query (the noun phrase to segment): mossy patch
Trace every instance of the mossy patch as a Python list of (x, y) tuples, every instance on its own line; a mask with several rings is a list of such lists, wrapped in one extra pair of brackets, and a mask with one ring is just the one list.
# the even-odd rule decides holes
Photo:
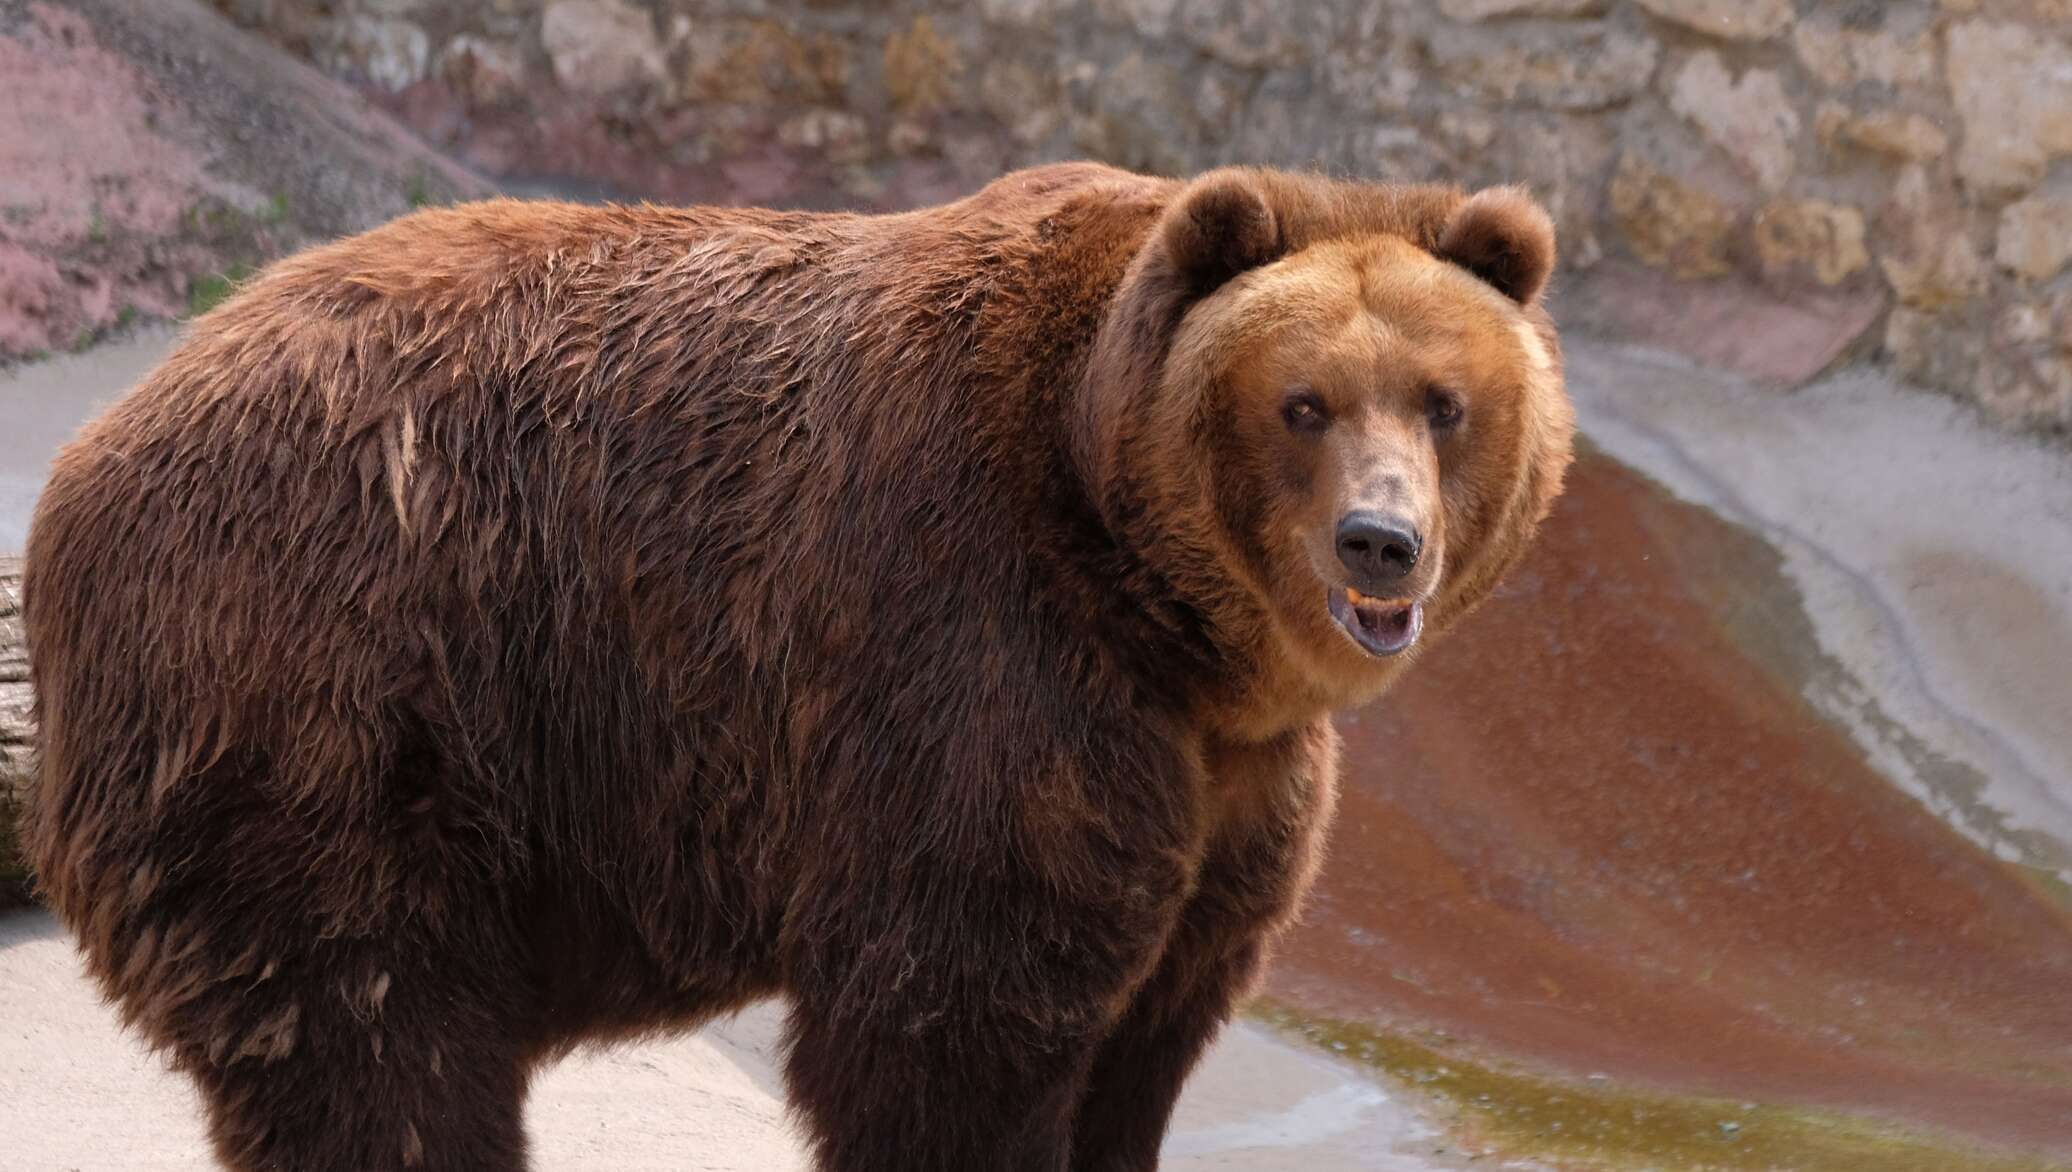
[(198, 317), (208, 312), (232, 295), (253, 272), (250, 266), (236, 262), (223, 271), (196, 278), (190, 286), (188, 301), (188, 317)]
[(1470, 1146), (1513, 1157), (1534, 1158), (1575, 1172), (1617, 1172), (1670, 1168), (1694, 1172), (1863, 1172), (2050, 1172), (2064, 1168), (2038, 1157), (1977, 1152), (1867, 1119), (1808, 1109), (1626, 1090), (1607, 1083), (1574, 1083), (1465, 1060), (1362, 1024), (1307, 1015), (1275, 1002), (1254, 1004), (1251, 1015), (1271, 1027), (1376, 1070), (1428, 1100), (1436, 1118)]

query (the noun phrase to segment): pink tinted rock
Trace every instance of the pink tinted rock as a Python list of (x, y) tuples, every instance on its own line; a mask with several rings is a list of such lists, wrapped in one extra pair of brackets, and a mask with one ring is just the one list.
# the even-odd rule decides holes
[(46, 258), (0, 239), (0, 353), (29, 354), (53, 348), (53, 307), (61, 303), (64, 293), (64, 281), (56, 266)]
[(64, 5), (31, 2), (0, 36), (0, 359), (82, 344), (130, 316), (171, 316), (184, 310), (191, 282), (211, 274), (251, 267), (304, 243), (370, 227), (421, 202), (484, 192), (487, 185), (427, 150), (342, 85), (240, 32), (194, 0), (70, 0)]
[(1886, 306), (1883, 292), (1864, 284), (1781, 295), (1750, 283), (1730, 280), (1682, 282), (1638, 265), (1608, 262), (1575, 282), (1562, 294), (1556, 310), (1566, 324), (1678, 353), (1699, 364), (1714, 366), (1774, 385), (1798, 386), (1831, 366), (1874, 324)]

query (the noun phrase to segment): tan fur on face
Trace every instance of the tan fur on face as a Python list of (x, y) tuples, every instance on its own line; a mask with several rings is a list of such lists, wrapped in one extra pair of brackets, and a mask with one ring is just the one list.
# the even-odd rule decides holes
[[(1353, 645), (1329, 616), (1324, 595), (1348, 584), (1333, 549), (1337, 520), (1354, 509), (1378, 507), (1416, 524), (1425, 549), (1401, 596), (1425, 601), (1427, 633), (1418, 650), (1478, 603), (1515, 559), (1551, 502), (1568, 459), (1573, 424), (1545, 316), (1398, 236), (1372, 235), (1321, 243), (1242, 277), (1187, 316), (1166, 368), (1163, 433), (1175, 465), (1203, 433), (1226, 436), (1195, 462), (1195, 491), (1218, 503), (1213, 515), (1229, 520), (1232, 500), (1255, 502), (1256, 516), (1217, 536), (1260, 607), (1262, 657), (1283, 686), (1258, 692), (1341, 708), (1377, 696), (1410, 662), (1410, 654), (1379, 661)], [(1326, 402), (1332, 423), (1316, 438), (1291, 434), (1280, 413), (1285, 397), (1295, 387), (1309, 387)], [(1426, 424), (1427, 395), (1436, 388), (1459, 397), (1466, 421), (1449, 435)]]

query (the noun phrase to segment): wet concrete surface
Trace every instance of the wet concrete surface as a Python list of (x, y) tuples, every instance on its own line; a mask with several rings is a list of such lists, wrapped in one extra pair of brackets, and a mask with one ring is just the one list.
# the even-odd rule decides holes
[[(1441, 644), (1380, 705), (1344, 718), (1350, 769), (1331, 857), (1308, 919), (1284, 948), (1258, 1023), (1236, 1030), (1197, 1083), (1170, 1152), (1172, 1168), (1390, 1169), (1497, 1165), (1508, 1155), (1577, 1168), (2036, 1169), (2072, 1167), (2072, 492), (2072, 454), (1988, 432), (1955, 405), (1856, 376), (1781, 395), (1616, 347), (1576, 342), (1571, 375), (1589, 443), (1541, 543), (1501, 594)], [(741, 1127), (742, 1168), (803, 1166), (782, 1125), (764, 1014), (738, 1027), (557, 1070), (536, 1119), (558, 1166), (663, 1166), (689, 1080), (699, 1129)], [(40, 972), (29, 1028), (0, 1029), (0, 1077), (35, 1091), (14, 1117), (138, 1128), (132, 1155), (178, 1130), (185, 1146), (157, 1167), (200, 1167), (188, 1123), (149, 1114), (168, 1091), (66, 970), (61, 939), (0, 937), (0, 989)], [(0, 376), (0, 546), (18, 544), (50, 450), (95, 405), (145, 371), (169, 340), (162, 332)]]
[(0, 484), (0, 551), (18, 552), (24, 547), (29, 518), (47, 475), (50, 457), (85, 421), (143, 377), (166, 355), (177, 333), (171, 327), (147, 327), (130, 332), (127, 336), (84, 352), (20, 366), (0, 373)]

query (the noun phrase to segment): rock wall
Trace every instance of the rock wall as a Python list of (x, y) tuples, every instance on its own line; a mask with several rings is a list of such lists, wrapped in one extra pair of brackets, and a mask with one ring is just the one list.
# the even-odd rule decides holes
[(1845, 358), (1878, 358), (1912, 379), (1968, 396), (2005, 425), (2072, 433), (2072, 4), (2064, 0), (1410, 0), (985, 0), (972, 4), (814, 0), (214, 0), (224, 10), (359, 83), (434, 142), (501, 177), (582, 176), (612, 191), (671, 199), (897, 206), (959, 193), (1008, 166), (1074, 155), (1175, 174), (1233, 161), (1316, 167), (1363, 177), (1529, 182), (1554, 209), (1565, 241), (1564, 311), (1573, 322), (1682, 349), (1697, 358), (1789, 385)]

